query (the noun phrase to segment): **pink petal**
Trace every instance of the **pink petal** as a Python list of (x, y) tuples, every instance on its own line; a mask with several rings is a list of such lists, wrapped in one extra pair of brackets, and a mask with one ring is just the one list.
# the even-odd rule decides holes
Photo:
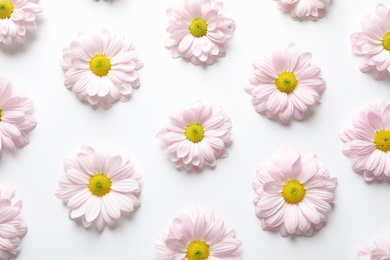
[(112, 183), (111, 189), (118, 192), (127, 193), (139, 193), (141, 190), (141, 188), (138, 182), (134, 180), (129, 179), (125, 179), (125, 180), (116, 181)]
[(291, 205), (286, 207), (286, 211), (284, 215), (284, 224), (286, 229), (289, 234), (294, 234), (296, 231), (298, 224), (298, 210), (299, 210), (297, 205)]
[(87, 206), (85, 215), (86, 219), (87, 222), (91, 222), (95, 220), (98, 216), (100, 212), (101, 208), (102, 200), (100, 197), (93, 197), (93, 198), (89, 203)]
[(106, 208), (105, 209), (109, 216), (113, 218), (114, 219), (118, 219), (121, 215), (121, 213), (119, 207), (114, 206), (117, 204), (115, 202), (109, 194), (108, 194), (102, 198), (102, 208)]

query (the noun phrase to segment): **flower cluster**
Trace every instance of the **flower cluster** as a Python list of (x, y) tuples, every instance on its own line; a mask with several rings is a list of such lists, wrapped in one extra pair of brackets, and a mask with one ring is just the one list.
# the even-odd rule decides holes
[[(279, 231), (282, 236), (311, 236), (325, 225), (328, 214), (332, 209), (337, 182), (322, 165), (315, 154), (302, 155), (291, 149), (283, 148), (273, 157), (268, 165), (258, 167), (256, 177), (253, 182), (255, 213), (261, 221), (263, 230)], [(86, 146), (81, 148), (77, 155), (64, 161), (65, 174), (59, 179), (59, 187), (55, 194), (69, 208), (69, 217), (87, 228), (92, 227), (102, 230), (123, 216), (128, 216), (140, 205), (141, 179), (126, 154), (114, 148)], [(117, 101), (128, 102), (133, 89), (140, 86), (138, 71), (143, 65), (132, 43), (106, 29), (92, 33), (81, 32), (64, 50), (60, 62), (65, 74), (64, 85), (75, 93), (80, 100), (93, 106), (108, 109)], [(303, 120), (309, 110), (314, 108), (320, 101), (326, 85), (321, 69), (311, 64), (311, 53), (303, 52), (291, 42), (286, 48), (275, 50), (270, 58), (264, 57), (253, 62), (254, 72), (245, 88), (257, 112), (287, 125), (291, 120)], [(163, 143), (163, 148), (177, 168), (184, 168), (189, 171), (199, 172), (205, 167), (215, 167), (218, 158), (228, 156), (227, 147), (231, 141), (231, 121), (219, 106), (212, 106), (199, 101), (171, 114), (168, 121), (156, 135)], [(218, 0), (183, 0), (182, 5), (167, 9), (169, 36), (164, 45), (171, 50), (173, 58), (181, 57), (195, 65), (210, 65), (226, 55), (228, 39), (232, 38), (236, 23), (226, 15), (223, 3)], [(158, 260), (241, 260), (237, 252), (242, 243), (236, 238), (235, 229), (225, 226), (224, 221), (216, 218), (211, 210), (204, 211), (192, 206), (190, 210), (179, 212), (168, 231), (155, 243), (158, 253)], [(351, 159), (353, 172), (363, 174), (365, 181), (390, 181), (390, 105), (383, 101), (371, 104), (356, 115), (339, 136), (344, 143), (343, 153)], [(364, 58), (360, 70), (371, 73), (375, 80), (390, 76), (390, 10), (383, 4), (378, 4), (374, 13), (363, 18), (362, 30), (351, 35), (352, 51)], [(0, 76), (0, 158), (4, 150), (15, 150), (30, 143), (28, 134), (38, 123), (31, 115), (32, 101), (16, 90), (9, 78)], [(13, 41), (25, 43), (27, 31), (34, 32), (37, 28), (36, 17), (42, 10), (35, 0), (0, 0), (0, 43), (11, 45)], [(0, 188), (0, 259), (9, 259), (17, 255), (22, 237), (27, 233), (27, 226), (21, 219), (22, 201), (15, 196), (14, 188)], [(331, 0), (277, 0), (277, 6), (282, 12), (289, 13), (293, 20), (316, 20), (324, 16)], [(373, 246), (362, 248), (358, 254), (360, 260), (377, 260), (390, 259), (390, 242), (388, 238), (378, 237)]]
[(123, 215), (126, 216), (141, 204), (137, 198), (141, 191), (140, 181), (141, 177), (136, 174), (132, 164), (125, 155), (115, 149), (102, 149), (101, 147), (95, 148), (89, 146), (83, 148), (78, 152), (76, 157), (71, 159), (66, 159), (64, 163), (65, 175), (60, 178), (58, 190), (56, 192), (56, 196), (64, 202), (69, 208), (70, 218), (81, 222), (86, 228), (95, 224), (100, 231), (107, 225), (113, 225), (114, 221)]
[(337, 183), (336, 178), (330, 178), (328, 171), (322, 167), (318, 159), (315, 154), (302, 155), (297, 152), (290, 149), (284, 148), (279, 153), (274, 156), (268, 166), (259, 166), (257, 169), (257, 176), (253, 183), (253, 187), (256, 194), (254, 200), (256, 210), (256, 214), (261, 220), (263, 230), (279, 230), (282, 236), (298, 235), (311, 236), (324, 225), (328, 213), (332, 208), (332, 204)]

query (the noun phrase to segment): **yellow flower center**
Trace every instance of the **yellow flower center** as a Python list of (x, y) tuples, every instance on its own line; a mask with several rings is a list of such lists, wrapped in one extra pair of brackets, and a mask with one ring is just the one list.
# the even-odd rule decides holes
[(379, 130), (381, 131), (377, 131), (374, 138), (374, 143), (376, 147), (376, 149), (386, 152), (390, 151), (390, 131), (388, 130)]
[(112, 181), (104, 174), (96, 174), (92, 176), (89, 181), (88, 187), (92, 194), (96, 196), (101, 197), (105, 195), (110, 192), (111, 188)]
[(2, 0), (4, 1), (0, 1), (0, 19), (3, 19), (10, 18), (11, 14), (12, 14), (14, 9), (14, 6), (10, 1), (6, 0)]
[(284, 184), (282, 191), (282, 195), (285, 201), (290, 204), (297, 204), (303, 200), (305, 196), (306, 190), (303, 184), (296, 180), (290, 180)]
[(0, 123), (2, 120), (2, 115), (3, 117), (2, 111), (0, 108)]
[(186, 256), (188, 260), (207, 260), (210, 254), (209, 245), (207, 244), (203, 241), (199, 240), (194, 240), (196, 241), (192, 241), (187, 248)]
[(207, 22), (200, 18), (195, 18), (191, 23), (189, 27), (190, 33), (195, 37), (202, 37), (206, 35), (207, 33)]
[(99, 54), (93, 57), (90, 62), (90, 70), (96, 75), (101, 77), (107, 75), (111, 68), (111, 64), (110, 60), (107, 56)]
[(283, 72), (279, 74), (275, 81), (275, 85), (276, 85), (279, 91), (283, 92), (288, 94), (294, 91), (298, 83), (298, 81), (295, 75), (291, 72)]
[(201, 142), (204, 137), (204, 130), (202, 125), (198, 123), (192, 123), (194, 124), (190, 124), (185, 130), (185, 135), (187, 139), (194, 143), (196, 143)]
[(388, 32), (383, 38), (382, 42), (382, 46), (388, 51), (390, 51), (390, 32)]

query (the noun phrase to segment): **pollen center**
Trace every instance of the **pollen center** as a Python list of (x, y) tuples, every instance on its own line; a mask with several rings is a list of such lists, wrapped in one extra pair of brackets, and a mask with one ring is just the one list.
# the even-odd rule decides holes
[(390, 131), (388, 130), (379, 130), (381, 131), (377, 131), (374, 138), (374, 143), (376, 147), (376, 149), (386, 152), (390, 151)]
[(388, 32), (383, 38), (382, 42), (382, 46), (388, 51), (390, 51), (390, 32)]
[(191, 23), (189, 27), (190, 33), (195, 37), (202, 37), (206, 35), (207, 31), (207, 22), (200, 18), (195, 18)]
[(290, 180), (284, 184), (282, 191), (282, 195), (285, 201), (290, 204), (297, 204), (301, 202), (304, 198), (305, 196), (306, 190), (303, 184), (296, 180)]
[(10, 1), (6, 0), (2, 0), (4, 1), (0, 1), (0, 19), (3, 19), (10, 18), (11, 14), (12, 14), (14, 9), (14, 6)]
[(186, 129), (185, 130), (185, 135), (187, 139), (194, 143), (197, 143), (201, 141), (204, 137), (204, 130), (202, 125), (198, 123), (194, 123), (189, 125), (188, 125)]
[(275, 81), (275, 85), (276, 85), (278, 90), (280, 91), (288, 94), (292, 93), (295, 89), (298, 83), (298, 81), (296, 77), (293, 73), (289, 72), (283, 72), (281, 73), (280, 73)]
[(0, 108), (0, 123), (2, 120), (2, 115), (3, 117), (2, 111)]
[(107, 75), (111, 68), (111, 63), (109, 58), (107, 58), (107, 56), (99, 54), (93, 57), (90, 62), (90, 70), (96, 75), (101, 77)]
[(104, 174), (96, 174), (92, 176), (89, 181), (88, 187), (92, 194), (96, 196), (101, 197), (105, 195), (110, 192), (111, 188), (112, 181)]
[(207, 244), (203, 241), (199, 240), (195, 240), (190, 243), (187, 248), (186, 256), (188, 260), (207, 260), (210, 254), (209, 245)]

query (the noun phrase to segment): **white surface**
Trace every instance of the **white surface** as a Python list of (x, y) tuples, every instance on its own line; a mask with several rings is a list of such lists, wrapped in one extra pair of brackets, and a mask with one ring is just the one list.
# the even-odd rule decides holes
[[(34, 114), (39, 124), (30, 134), (30, 144), (13, 154), (6, 152), (0, 162), (0, 184), (15, 184), (17, 195), (24, 200), (23, 217), (30, 229), (22, 241), (20, 253), (17, 258), (22, 260), (69, 259), (125, 259), (146, 260), (157, 259), (153, 243), (169, 227), (176, 213), (192, 204), (205, 208), (212, 208), (217, 217), (225, 220), (226, 225), (234, 227), (238, 237), (243, 243), (239, 252), (243, 260), (269, 259), (334, 260), (356, 259), (356, 253), (359, 246), (371, 243), (375, 233), (387, 235), (390, 231), (388, 199), (390, 195), (389, 184), (366, 184), (362, 177), (352, 171), (350, 160), (341, 153), (342, 142), (337, 135), (350, 120), (350, 116), (370, 102), (383, 98), (390, 102), (389, 81), (374, 81), (370, 75), (361, 73), (358, 68), (361, 57), (355, 56), (350, 49), (349, 34), (360, 29), (361, 16), (373, 12), (379, 1), (361, 1), (345, 0), (333, 2), (324, 18), (317, 21), (295, 22), (276, 8), (276, 1), (247, 1), (225, 0), (225, 5), (236, 24), (234, 35), (228, 42), (227, 56), (210, 67), (197, 67), (180, 59), (173, 59), (163, 43), (167, 36), (165, 29), (168, 23), (165, 13), (169, 1), (115, 0), (111, 2), (87, 0), (74, 0), (60, 1), (40, 0), (44, 11), (39, 17), (38, 32), (30, 37), (25, 46), (14, 48), (0, 48), (0, 73), (11, 78), (18, 89), (25, 89), (34, 102)], [(285, 144), (303, 153), (315, 152), (331, 174), (339, 179), (334, 210), (330, 213), (326, 226), (310, 238), (283, 238), (277, 233), (261, 231), (260, 221), (254, 214), (252, 182), (257, 164), (267, 162), (272, 154)], [(143, 175), (141, 201), (142, 205), (131, 218), (121, 219), (116, 228), (107, 228), (101, 233), (83, 227), (68, 219), (68, 210), (54, 194), (63, 171), (63, 159), (74, 154), (82, 144), (91, 145), (101, 142), (108, 142), (127, 150), (138, 173)], [(140, 71), (141, 87), (134, 91), (130, 102), (115, 104), (110, 110), (94, 109), (78, 100), (76, 96), (63, 85), (64, 75), (59, 63), (62, 51), (76, 36), (78, 31), (107, 27), (133, 40), (145, 65)], [(312, 63), (322, 69), (327, 85), (322, 102), (306, 120), (285, 126), (257, 114), (243, 88), (252, 72), (252, 59), (262, 56), (269, 56), (273, 49), (286, 46), (290, 41), (294, 42), (304, 51), (310, 51), (313, 55)], [(197, 100), (222, 105), (226, 114), (231, 117), (233, 125), (232, 133), (233, 139), (228, 158), (218, 160), (216, 168), (195, 175), (176, 170), (155, 136), (174, 108)]]

